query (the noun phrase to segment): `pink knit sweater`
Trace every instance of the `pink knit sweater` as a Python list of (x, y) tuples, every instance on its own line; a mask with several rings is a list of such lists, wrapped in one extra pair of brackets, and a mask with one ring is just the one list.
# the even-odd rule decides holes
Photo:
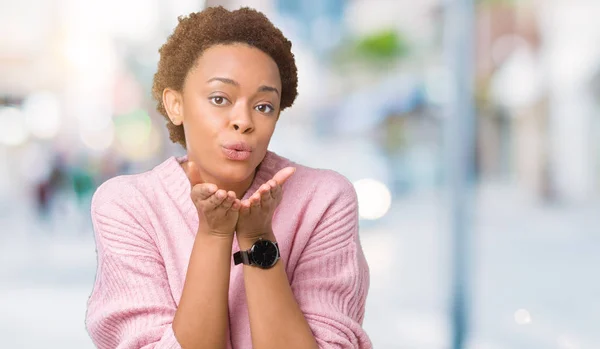
[[(198, 223), (197, 211), (190, 198), (190, 183), (180, 164), (185, 158), (171, 157), (151, 170), (140, 174), (115, 177), (100, 186), (94, 196), (91, 210), (98, 255), (98, 269), (86, 316), (86, 327), (97, 348), (180, 348), (171, 326), (181, 295)], [(295, 166), (297, 170), (284, 186), (283, 198), (273, 217), (273, 227), (294, 295), (311, 328), (320, 348), (371, 348), (370, 339), (361, 327), (369, 283), (369, 270), (359, 241), (357, 199), (353, 186), (345, 177), (331, 170), (315, 169), (297, 164), (269, 151), (259, 167), (253, 183), (243, 198), (248, 197), (279, 170), (287, 166)], [(242, 267), (233, 265), (232, 259), (229, 294), (229, 325), (228, 348), (245, 349), (252, 346)], [(240, 250), (234, 238), (233, 252)]]

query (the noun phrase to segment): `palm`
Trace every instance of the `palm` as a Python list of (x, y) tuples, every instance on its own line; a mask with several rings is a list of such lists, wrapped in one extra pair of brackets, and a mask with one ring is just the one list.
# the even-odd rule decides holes
[(241, 203), (236, 197), (235, 192), (231, 191), (228, 192), (222, 189), (218, 189), (215, 184), (207, 183), (203, 183), (199, 175), (195, 164), (191, 162), (187, 165), (190, 172), (190, 179), (192, 187), (191, 192), (191, 198), (197, 209), (199, 221), (199, 225), (205, 231), (211, 234), (222, 236), (232, 236), (239, 217), (239, 210)]
[(236, 227), (236, 232), (239, 237), (251, 238), (261, 236), (271, 231), (272, 227), (272, 219), (275, 209), (281, 201), (283, 192), (282, 186), (295, 171), (295, 168), (287, 167), (278, 172), (273, 178), (264, 184), (248, 199), (241, 202), (241, 207)]

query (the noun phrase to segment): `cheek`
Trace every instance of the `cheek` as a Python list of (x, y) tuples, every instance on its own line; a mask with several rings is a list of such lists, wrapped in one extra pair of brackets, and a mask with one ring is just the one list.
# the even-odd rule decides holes
[(184, 125), (186, 129), (186, 138), (188, 132), (192, 137), (202, 135), (206, 137), (208, 136), (217, 134), (219, 130), (224, 127), (224, 120), (226, 120), (223, 115), (219, 115), (219, 110), (216, 110), (209, 105), (206, 105), (202, 103), (197, 103), (186, 110)]
[(264, 125), (265, 126), (261, 128), (261, 132), (260, 137), (262, 141), (267, 142), (269, 141), (273, 134), (275, 129), (275, 123), (273, 122), (269, 122), (268, 124)]

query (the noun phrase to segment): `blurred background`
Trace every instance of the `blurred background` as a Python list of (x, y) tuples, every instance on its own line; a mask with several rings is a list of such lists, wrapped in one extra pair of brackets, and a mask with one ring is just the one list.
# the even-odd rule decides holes
[(84, 326), (86, 303), (95, 278), (96, 254), (89, 212), (90, 198), (97, 186), (112, 176), (148, 170), (172, 155), (183, 155), (183, 149), (169, 142), (164, 120), (157, 112), (149, 90), (159, 57), (157, 51), (177, 24), (177, 17), (216, 4), (232, 9), (245, 5), (261, 10), (291, 39), (299, 70), (299, 99), (282, 115), (270, 149), (307, 166), (335, 169), (354, 182), (359, 198), (362, 244), (371, 268), (371, 282), (364, 325), (376, 348), (440, 349), (461, 347), (475, 349), (600, 348), (600, 283), (594, 271), (600, 263), (600, 226), (596, 218), (600, 203), (600, 0), (482, 0), (478, 1), (408, 0), (86, 0), (5, 0), (0, 3), (0, 335), (6, 348), (93, 348)]

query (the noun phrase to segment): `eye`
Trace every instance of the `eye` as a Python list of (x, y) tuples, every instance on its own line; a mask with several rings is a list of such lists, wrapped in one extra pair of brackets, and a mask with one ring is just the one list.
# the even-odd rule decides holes
[(225, 105), (228, 101), (225, 97), (219, 96), (215, 96), (208, 98), (210, 99), (212, 104), (219, 106)]
[(271, 105), (267, 104), (261, 104), (257, 106), (254, 109), (262, 113), (266, 113), (266, 114), (270, 113), (274, 111), (274, 109)]

